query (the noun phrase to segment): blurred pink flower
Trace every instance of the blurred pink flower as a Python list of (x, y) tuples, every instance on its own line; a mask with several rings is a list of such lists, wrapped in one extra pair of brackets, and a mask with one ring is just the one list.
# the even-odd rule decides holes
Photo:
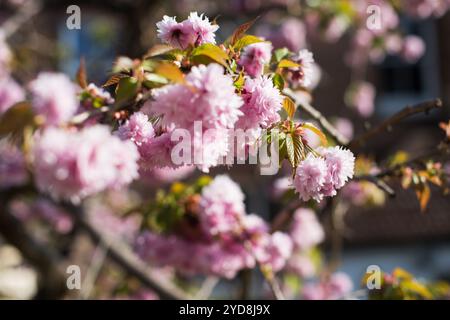
[(28, 85), (32, 96), (32, 104), (34, 111), (38, 114), (43, 116), (47, 125), (57, 125), (68, 120), (75, 115), (79, 105), (77, 97), (77, 88), (66, 75), (58, 73), (43, 72), (38, 75), (39, 76)]
[(272, 44), (269, 42), (260, 42), (251, 44), (245, 47), (242, 51), (238, 64), (244, 69), (245, 73), (252, 77), (257, 77), (262, 75), (264, 70), (264, 66), (269, 63), (271, 58)]
[(307, 283), (302, 289), (302, 297), (307, 300), (335, 300), (343, 298), (346, 295), (350, 293), (353, 288), (353, 284), (349, 276), (342, 272), (338, 272), (331, 275), (328, 280), (323, 281), (318, 283)]
[(177, 181), (183, 180), (194, 172), (195, 168), (194, 166), (184, 165), (186, 166), (181, 166), (177, 168), (156, 168), (150, 172), (151, 178), (155, 179), (160, 183), (171, 183)]
[(306, 46), (306, 29), (304, 24), (300, 19), (291, 17), (283, 21), (279, 27), (275, 29), (265, 24), (258, 27), (257, 32), (258, 35), (271, 42), (274, 48), (281, 48), (285, 47), (292, 51), (297, 52), (302, 48)]
[(127, 142), (121, 141), (118, 137), (111, 135), (107, 127), (100, 125), (91, 126), (78, 131), (66, 131), (62, 129), (49, 128), (36, 135), (32, 152), (33, 153), (36, 184), (41, 191), (49, 192), (53, 197), (69, 199), (73, 201), (78, 201), (85, 197), (96, 193), (108, 188), (118, 188), (130, 183), (134, 179), (138, 177), (137, 162), (139, 155), (136, 148), (131, 141)]
[(346, 94), (346, 100), (348, 105), (356, 109), (360, 115), (364, 117), (368, 117), (372, 115), (374, 111), (375, 107), (375, 103), (374, 103), (376, 91), (375, 93), (375, 87), (371, 83), (367, 82), (359, 82), (359, 83), (352, 85)]
[(293, 247), (292, 241), (288, 235), (279, 231), (277, 231), (270, 235), (267, 235), (259, 240), (263, 243), (261, 249), (256, 249), (256, 256), (259, 263), (266, 267), (270, 267), (273, 272), (277, 272), (284, 268), (288, 259), (291, 255)]
[(348, 119), (346, 118), (338, 118), (333, 121), (333, 123), (335, 127), (338, 131), (340, 133), (345, 137), (350, 140), (353, 138), (354, 130), (352, 122)]
[(0, 139), (0, 189), (8, 188), (22, 185), (26, 183), (28, 179), (28, 174), (27, 172), (25, 158), (22, 152), (14, 145), (5, 139)]
[(402, 56), (407, 62), (412, 63), (416, 62), (418, 59), (422, 57), (425, 51), (425, 44), (423, 40), (419, 37), (413, 35), (409, 35), (404, 38), (403, 46), (402, 49), (401, 54)]
[(289, 234), (293, 241), (295, 248), (302, 250), (307, 250), (319, 244), (324, 240), (325, 236), (324, 231), (313, 210), (305, 208), (300, 208), (295, 211)]
[(205, 233), (212, 236), (216, 236), (225, 233), (231, 233), (241, 228), (241, 218), (245, 215), (244, 196), (239, 186), (226, 175), (220, 175), (215, 177), (213, 181), (202, 190), (200, 204), (199, 202), (200, 212), (199, 217)]
[(316, 268), (313, 262), (309, 256), (306, 254), (296, 253), (292, 255), (292, 257), (288, 260), (288, 264), (287, 267), (289, 271), (293, 272), (302, 278), (310, 278), (314, 276), (316, 272)]
[(2, 78), (0, 76), (0, 115), (8, 110), (12, 106), (16, 103), (25, 100), (25, 93), (23, 89), (10, 77), (6, 77)]

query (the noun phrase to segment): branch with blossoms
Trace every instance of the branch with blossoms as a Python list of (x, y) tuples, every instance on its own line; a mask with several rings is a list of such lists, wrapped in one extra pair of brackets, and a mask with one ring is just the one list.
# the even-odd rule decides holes
[[(324, 267), (317, 246), (325, 237), (314, 211), (299, 207), (331, 199), (350, 185), (358, 161), (351, 151), (333, 143), (346, 145), (348, 141), (321, 113), (298, 96), (308, 95), (316, 73), (313, 55), (307, 48), (293, 52), (286, 48), (274, 49), (272, 43), (263, 38), (248, 33), (255, 20), (241, 25), (221, 44), (216, 43), (217, 24), (193, 11), (185, 20), (179, 22), (173, 17), (164, 16), (156, 25), (158, 37), (163, 43), (150, 48), (140, 59), (118, 57), (108, 80), (100, 87), (88, 81), (83, 62), (80, 66), (75, 84), (65, 74), (42, 72), (23, 89), (7, 74), (4, 79), (9, 93), (0, 106), (1, 167), (0, 184), (2, 190), (32, 184), (37, 191), (30, 196), (29, 202), (50, 199), (52, 205), (68, 211), (76, 226), (84, 229), (96, 243), (109, 243), (107, 255), (126, 271), (163, 298), (179, 299), (192, 297), (174, 284), (163, 281), (146, 267), (170, 269), (170, 278), (183, 279), (197, 275), (233, 279), (238, 273), (256, 269), (264, 276), (275, 298), (285, 298), (280, 279), (295, 274), (310, 275), (320, 269), (323, 275), (316, 285), (327, 298), (341, 296), (349, 287), (349, 279)], [(249, 161), (259, 152), (267, 154), (276, 171), (285, 163), (290, 169), (288, 188), (296, 201), (271, 224), (256, 214), (247, 212), (243, 189), (227, 175), (203, 176), (186, 183), (176, 182), (149, 195), (146, 179), (156, 181), (158, 172), (184, 173), (196, 170), (206, 173), (219, 166)], [(139, 217), (132, 232), (120, 229), (115, 236), (120, 240), (110, 242), (106, 231), (91, 224), (86, 215), (89, 202), (101, 202), (101, 197), (113, 190), (120, 190), (118, 199), (133, 191), (137, 198), (131, 207), (121, 211), (124, 220), (133, 214)], [(361, 139), (365, 140), (390, 125), (415, 112), (414, 108), (390, 121)], [(320, 126), (296, 118), (304, 112)], [(102, 210), (95, 208), (91, 216), (98, 216)]]

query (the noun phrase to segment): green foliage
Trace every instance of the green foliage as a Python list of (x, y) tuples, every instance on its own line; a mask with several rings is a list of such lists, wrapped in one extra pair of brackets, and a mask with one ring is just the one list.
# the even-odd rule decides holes
[[(444, 282), (430, 283), (425, 283), (416, 279), (412, 274), (400, 268), (397, 268), (390, 274), (382, 272), (381, 277), (381, 289), (373, 289), (369, 290), (368, 295), (369, 299), (394, 300), (419, 300), (440, 299), (449, 295), (450, 292), (448, 284)], [(363, 285), (367, 284), (368, 274), (363, 279)]]
[(143, 227), (162, 233), (168, 233), (175, 228), (187, 213), (191, 214), (195, 214), (195, 205), (201, 192), (202, 188), (209, 184), (212, 179), (208, 176), (200, 176), (195, 182), (190, 185), (178, 182), (172, 184), (168, 191), (162, 190), (158, 190), (156, 194), (155, 199), (144, 208), (144, 222)]
[(275, 87), (279, 89), (280, 91), (284, 90), (285, 85), (285, 81), (282, 75), (278, 73), (277, 73), (272, 77), (272, 81)]
[(252, 35), (244, 35), (243, 37), (238, 40), (237, 41), (233, 47), (236, 51), (239, 51), (245, 47), (251, 44), (256, 43), (263, 42), (265, 41), (260, 38)]
[(191, 55), (191, 61), (195, 64), (208, 64), (212, 62), (215, 62), (227, 67), (227, 61), (229, 58), (226, 52), (219, 47), (210, 43), (206, 43), (192, 50)]
[(276, 63), (278, 63), (283, 59), (289, 56), (290, 52), (287, 48), (280, 48), (276, 50), (275, 50), (273, 54), (273, 59), (274, 59)]
[(136, 95), (139, 88), (139, 84), (138, 80), (134, 77), (127, 77), (125, 78), (121, 78), (118, 83), (116, 89), (116, 101), (119, 102), (130, 100), (132, 98)]

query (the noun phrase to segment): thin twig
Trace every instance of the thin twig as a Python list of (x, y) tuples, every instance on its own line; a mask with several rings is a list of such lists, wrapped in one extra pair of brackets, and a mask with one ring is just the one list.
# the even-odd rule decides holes
[(309, 104), (302, 102), (300, 102), (293, 92), (289, 89), (285, 89), (284, 94), (290, 97), (294, 101), (297, 106), (308, 114), (312, 118), (318, 122), (323, 129), (327, 135), (331, 136), (338, 144), (343, 145), (347, 145), (349, 141), (346, 137), (341, 134), (327, 119), (322, 113)]
[(367, 176), (365, 180), (372, 183), (387, 194), (391, 197), (393, 197), (396, 195), (394, 190), (384, 181), (379, 177), (375, 176)]
[(81, 293), (80, 294), (82, 299), (88, 299), (90, 296), (101, 269), (104, 263), (107, 256), (107, 253), (109, 249), (109, 244), (100, 242), (95, 249), (93, 258), (85, 277), (85, 280), (83, 281)]
[(202, 283), (201, 287), (197, 292), (194, 297), (195, 300), (203, 300), (208, 299), (211, 294), (218, 283), (219, 283), (220, 279), (216, 277), (211, 276), (206, 278), (204, 282)]
[(428, 114), (432, 109), (438, 108), (442, 108), (442, 101), (439, 99), (433, 99), (435, 100), (426, 101), (413, 106), (407, 106), (402, 110), (385, 120), (381, 123), (353, 140), (347, 145), (352, 149), (358, 148), (362, 146), (370, 139), (385, 130), (390, 129), (394, 125), (406, 118), (415, 114), (422, 113)]
[(439, 146), (426, 153), (413, 158), (407, 161), (400, 163), (389, 168), (387, 168), (375, 174), (371, 175), (370, 174), (355, 176), (353, 180), (364, 180), (371, 181), (374, 179), (380, 179), (386, 177), (392, 176), (400, 169), (405, 166), (409, 166), (421, 163), (433, 157), (448, 154), (448, 145), (444, 144), (444, 145)]
[(285, 297), (275, 276), (271, 277), (265, 277), (266, 280), (269, 285), (270, 289), (271, 289), (272, 293), (277, 300), (285, 300)]

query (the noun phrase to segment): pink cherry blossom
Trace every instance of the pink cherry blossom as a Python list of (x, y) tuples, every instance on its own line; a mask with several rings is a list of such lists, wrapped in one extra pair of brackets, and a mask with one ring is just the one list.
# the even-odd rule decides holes
[(327, 169), (328, 174), (331, 179), (331, 182), (334, 189), (338, 189), (342, 188), (349, 179), (353, 177), (354, 168), (355, 162), (355, 158), (352, 152), (339, 146), (331, 147), (330, 148), (322, 149), (322, 154), (325, 158)]
[(293, 57), (293, 61), (299, 64), (301, 66), (293, 68), (289, 68), (289, 75), (288, 73), (289, 80), (296, 84), (298, 84), (304, 87), (308, 87), (315, 81), (317, 69), (314, 64), (314, 60), (313, 55), (308, 49), (303, 49), (298, 52), (298, 54)]
[(265, 128), (280, 120), (279, 112), (282, 107), (283, 98), (279, 90), (274, 86), (271, 78), (267, 76), (261, 76), (254, 79), (248, 78), (246, 79), (242, 96), (244, 100), (244, 104), (241, 109), (243, 113), (236, 125), (239, 128), (246, 130), (260, 127)]
[(204, 128), (232, 128), (240, 115), (242, 114), (239, 109), (242, 104), (242, 100), (235, 92), (232, 79), (229, 75), (225, 75), (223, 69), (220, 65), (212, 63), (207, 66), (203, 65), (193, 67), (190, 72), (186, 77), (186, 85), (179, 84), (171, 85), (167, 85), (154, 91), (154, 101), (144, 107), (145, 111), (159, 115), (163, 115), (162, 123), (167, 126), (172, 126), (191, 129), (195, 121), (201, 121)]
[(206, 43), (211, 43), (215, 44), (215, 32), (219, 29), (219, 25), (211, 24), (208, 18), (202, 14), (200, 15), (196, 12), (191, 12), (187, 19), (183, 22), (183, 26), (187, 29), (192, 31), (194, 41), (193, 45), (200, 45)]
[(327, 173), (327, 167), (326, 163), (324, 159), (319, 157), (315, 157), (309, 153), (305, 160), (302, 161), (296, 170), (295, 176), (293, 180), (293, 185), (300, 198), (304, 201), (307, 201), (311, 199), (318, 201), (322, 200), (323, 196), (321, 191), (323, 187)]
[(123, 139), (128, 139), (134, 142), (139, 146), (155, 136), (155, 133), (152, 125), (149, 121), (148, 116), (141, 112), (137, 112), (130, 116), (130, 118), (123, 125), (119, 127), (118, 131), (118, 135)]
[(162, 21), (156, 23), (158, 36), (162, 41), (176, 48), (185, 49), (191, 46), (197, 46), (206, 43), (215, 43), (215, 33), (219, 27), (218, 25), (214, 25), (209, 22), (209, 19), (202, 14), (200, 15), (196, 12), (191, 12), (188, 18), (182, 22), (178, 23), (175, 17), (164, 16)]
[(169, 44), (173, 47), (181, 49), (186, 49), (193, 41), (193, 37), (192, 30), (186, 26), (182, 23), (178, 23), (174, 17), (170, 17), (165, 15), (161, 21), (156, 24), (158, 37), (165, 43)]

